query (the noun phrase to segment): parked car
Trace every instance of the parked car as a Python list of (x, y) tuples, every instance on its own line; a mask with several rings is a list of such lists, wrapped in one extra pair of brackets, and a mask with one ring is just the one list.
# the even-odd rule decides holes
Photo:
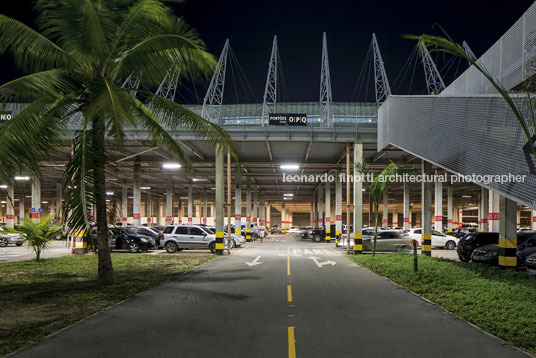
[[(412, 250), (412, 239), (402, 236), (398, 231), (392, 230), (383, 230), (378, 232), (376, 240), (376, 251), (399, 252), (407, 252)], [(362, 241), (363, 243), (363, 251), (372, 251), (374, 230), (368, 235), (370, 229), (368, 228), (367, 236), (363, 235)], [(347, 247), (347, 238), (343, 237), (338, 241), (337, 246), (340, 247)], [(354, 247), (354, 239), (350, 238), (350, 247)]]
[(311, 228), (309, 227), (293, 227), (287, 231), (287, 235), (296, 238), (304, 239), (308, 239)]
[(474, 228), (454, 228), (451, 235), (460, 239), (466, 235), (470, 233), (476, 233), (478, 229)]
[(5, 247), (9, 245), (10, 244), (15, 244), (13, 245), (19, 246), (23, 245), (26, 239), (23, 234), (17, 233), (9, 233), (2, 227), (0, 227), (0, 247)]
[[(245, 236), (235, 234), (233, 229), (232, 231), (231, 229), (231, 236), (232, 240), (231, 245), (232, 248), (245, 246), (246, 242), (247, 242)], [(216, 228), (212, 226), (206, 226), (206, 230), (207, 229), (213, 234), (217, 233), (216, 232)], [(227, 238), (227, 228), (226, 226), (224, 231)]]
[(151, 238), (147, 236), (142, 235), (131, 232), (122, 227), (110, 227), (109, 230), (109, 245), (111, 249), (126, 249), (132, 253), (136, 253), (142, 251), (146, 251), (155, 246), (155, 241)]
[(125, 230), (132, 233), (146, 236), (151, 237), (155, 242), (155, 246), (151, 248), (153, 249), (157, 249), (162, 247), (161, 242), (161, 232), (158, 231), (153, 228), (148, 227), (144, 226), (127, 226), (129, 227), (125, 227)]
[(536, 275), (536, 254), (531, 254), (533, 255), (528, 256), (525, 261), (525, 265), (530, 276), (531, 275)]
[[(491, 244), (476, 248), (473, 252), (471, 256), (472, 261), (476, 263), (481, 263), (494, 266), (498, 266), (499, 244)], [(517, 236), (517, 247), (516, 254), (518, 257), (522, 255), (518, 255), (520, 248), (526, 249), (527, 243), (531, 238), (533, 238), (536, 232), (523, 231), (521, 232), (518, 231)], [(525, 260), (523, 259), (521, 263), (519, 259), (517, 261), (518, 266), (522, 266)], [(530, 255), (529, 250), (524, 250), (528, 252), (526, 252), (524, 258), (525, 258)], [(529, 245), (533, 245), (530, 241)], [(536, 252), (536, 250), (532, 251)]]
[[(452, 250), (455, 249), (459, 241), (459, 238), (449, 235), (443, 234), (437, 231), (433, 230), (431, 238), (431, 243), (432, 247), (440, 248), (444, 248)], [(422, 243), (422, 228), (412, 228), (403, 231), (403, 236), (411, 239), (416, 241), (419, 247)]]
[(459, 240), (457, 247), (457, 252), (458, 256), (461, 261), (466, 262), (470, 261), (472, 252), (477, 248), (488, 245), (493, 244), (498, 244), (499, 238), (499, 233), (495, 232), (477, 232), (475, 233), (469, 233)]
[[(165, 228), (163, 232), (164, 241), (163, 245), (168, 253), (174, 253), (177, 251), (181, 251), (184, 249), (209, 249), (212, 253), (216, 253), (216, 237), (210, 230), (198, 225), (170, 225)], [(224, 244), (225, 246), (228, 240), (224, 237)]]
[(526, 261), (528, 257), (536, 253), (536, 232), (531, 232), (530, 236), (521, 244), (518, 246), (516, 254), (517, 258), (517, 262), (518, 266), (524, 266)]
[(278, 225), (277, 224), (273, 225), (270, 229), (270, 233), (273, 234), (280, 234), (281, 232), (281, 227)]

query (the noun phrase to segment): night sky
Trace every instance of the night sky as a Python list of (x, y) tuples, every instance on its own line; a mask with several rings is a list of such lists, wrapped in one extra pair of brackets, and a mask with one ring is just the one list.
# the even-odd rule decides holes
[[(231, 47), (238, 61), (232, 61), (233, 72), (227, 72), (226, 103), (262, 102), (267, 70), (273, 35), (278, 34), (280, 54), (288, 96), (280, 93), (281, 101), (318, 101), (319, 91), (322, 32), (327, 32), (333, 96), (333, 101), (374, 101), (372, 62), (364, 63), (370, 46), (372, 32), (376, 33), (392, 89), (394, 94), (426, 93), (422, 65), (415, 57), (404, 67), (415, 46), (415, 42), (401, 38), (403, 34), (440, 33), (434, 23), (440, 24), (457, 42), (466, 41), (478, 57), (485, 51), (526, 11), (533, 1), (529, 0), (411, 1), (357, 1), (277, 0), (263, 1), (225, 0), (190, 0), (182, 4), (173, 6), (177, 15), (185, 18), (190, 25), (198, 31), (212, 53), (218, 57), (226, 38), (230, 39)], [(31, 24), (34, 16), (30, 0), (0, 2), (0, 12)], [(436, 54), (436, 61), (447, 85), (468, 66), (462, 61)], [(196, 103), (204, 97), (205, 85), (197, 85), (197, 99), (192, 85), (185, 85), (178, 102)], [(0, 82), (4, 82), (18, 75), (7, 58), (1, 58)], [(240, 69), (244, 72), (252, 91), (239, 78)]]

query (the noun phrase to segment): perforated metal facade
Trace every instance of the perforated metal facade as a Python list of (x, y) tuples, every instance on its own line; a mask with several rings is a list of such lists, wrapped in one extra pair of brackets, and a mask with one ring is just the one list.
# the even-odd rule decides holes
[[(536, 208), (536, 176), (529, 173), (529, 169), (523, 150), (527, 140), (518, 122), (501, 96), (486, 96), (455, 97), (437, 96), (391, 96), (380, 108), (378, 114), (378, 151), (390, 144), (454, 173), (465, 175), (502, 175), (510, 173), (514, 175), (526, 175), (525, 182), (504, 184), (475, 182), (520, 203)], [(525, 97), (517, 97), (519, 103)]]
[[(536, 70), (536, 1), (511, 28), (485, 53), (478, 60), (494, 77), (500, 80), (507, 89), (511, 89), (515, 87), (527, 78), (535, 74)], [(485, 77), (472, 66), (448, 86), (440, 95), (463, 95), (486, 94), (496, 94), (497, 92)]]

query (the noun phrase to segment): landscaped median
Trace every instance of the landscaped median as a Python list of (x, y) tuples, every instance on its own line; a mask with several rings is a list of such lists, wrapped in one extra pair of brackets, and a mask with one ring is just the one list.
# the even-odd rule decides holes
[(528, 276), (526, 272), (485, 266), (472, 263), (462, 263), (443, 259), (419, 256), (419, 272), (413, 273), (413, 256), (406, 254), (383, 254), (375, 256), (365, 255), (351, 255), (352, 259), (360, 265), (391, 280), (463, 318), (477, 326), (532, 354), (536, 354), (536, 278)]
[(112, 258), (118, 283), (111, 286), (100, 286), (97, 282), (97, 257), (93, 255), (75, 256), (47, 259), (39, 262), (27, 261), (0, 264), (0, 355), (6, 354), (19, 348), (38, 341), (45, 336), (92, 314), (172, 278), (212, 259), (213, 255), (198, 254), (193, 255), (183, 254), (177, 255), (113, 254)]

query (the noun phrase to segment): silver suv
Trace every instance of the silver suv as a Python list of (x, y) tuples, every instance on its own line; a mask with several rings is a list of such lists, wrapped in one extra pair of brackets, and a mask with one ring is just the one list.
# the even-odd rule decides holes
[(184, 249), (204, 249), (208, 248), (212, 253), (216, 252), (215, 242), (216, 240), (215, 234), (213, 234), (207, 229), (201, 226), (193, 225), (172, 225), (166, 227), (163, 232), (163, 245), (168, 253), (174, 253), (177, 251), (181, 251)]

